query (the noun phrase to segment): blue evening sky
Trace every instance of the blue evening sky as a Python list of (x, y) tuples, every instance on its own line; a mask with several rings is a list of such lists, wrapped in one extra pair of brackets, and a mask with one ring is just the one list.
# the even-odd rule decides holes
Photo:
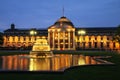
[(57, 20), (62, 16), (63, 16), (62, 11), (64, 6), (65, 11), (64, 13), (66, 17), (72, 21), (76, 28), (77, 27), (115, 27), (119, 25), (120, 23), (120, 0), (0, 0), (0, 30), (4, 30), (10, 28), (10, 24), (13, 23), (15, 24), (17, 28), (46, 28), (53, 24)]

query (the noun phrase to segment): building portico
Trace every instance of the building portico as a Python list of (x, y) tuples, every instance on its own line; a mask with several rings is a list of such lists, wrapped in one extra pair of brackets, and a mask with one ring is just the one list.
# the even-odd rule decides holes
[(62, 17), (57, 21), (56, 21), (54, 25), (50, 26), (48, 29), (48, 37), (49, 35), (48, 39), (49, 45), (50, 43), (51, 50), (75, 50), (75, 30), (74, 26), (70, 20), (69, 21), (66, 17)]

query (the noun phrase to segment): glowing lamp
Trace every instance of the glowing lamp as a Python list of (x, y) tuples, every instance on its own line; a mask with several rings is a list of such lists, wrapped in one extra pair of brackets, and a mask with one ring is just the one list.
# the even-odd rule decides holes
[(36, 35), (38, 33), (36, 31), (32, 30), (30, 31), (30, 35)]
[(87, 33), (85, 32), (87, 31), (82, 30), (78, 31), (79, 36), (80, 35), (83, 35)]

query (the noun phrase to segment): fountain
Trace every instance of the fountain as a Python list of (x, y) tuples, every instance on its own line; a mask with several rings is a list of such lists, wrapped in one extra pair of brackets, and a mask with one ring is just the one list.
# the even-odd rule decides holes
[(33, 46), (32, 51), (30, 51), (30, 57), (35, 58), (40, 58), (49, 57), (53, 56), (53, 54), (51, 50), (50, 51), (50, 47), (46, 39), (44, 38), (37, 38)]

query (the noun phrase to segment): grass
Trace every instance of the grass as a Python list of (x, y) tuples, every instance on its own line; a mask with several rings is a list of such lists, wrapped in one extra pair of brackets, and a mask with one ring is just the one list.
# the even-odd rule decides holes
[[(101, 55), (102, 56), (107, 56), (105, 55), (112, 56), (112, 58), (106, 59), (114, 63), (116, 64), (113, 66), (86, 66), (76, 67), (69, 69), (65, 70), (65, 72), (63, 73), (13, 73), (7, 72), (9, 73), (4, 73), (0, 74), (0, 79), (3, 80), (9, 79), (10, 80), (19, 80), (23, 79), (30, 80), (120, 80), (120, 75), (119, 77), (120, 69), (120, 54), (117, 54), (113, 52), (108, 52), (104, 51), (106, 52), (100, 51), (77, 51), (73, 53), (73, 51), (60, 51), (59, 54), (63, 53), (70, 54), (81, 54), (93, 56), (93, 55), (97, 56)], [(54, 54), (57, 54), (58, 51), (54, 51)]]

